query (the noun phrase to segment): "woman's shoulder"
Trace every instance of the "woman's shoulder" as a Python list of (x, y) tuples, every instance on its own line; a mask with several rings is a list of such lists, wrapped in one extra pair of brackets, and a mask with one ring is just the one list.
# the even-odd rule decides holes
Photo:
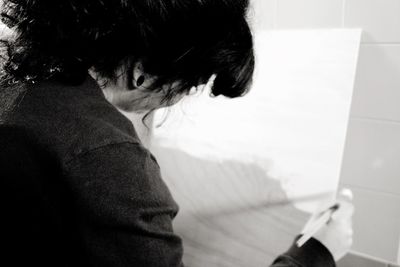
[(86, 82), (78, 86), (67, 86), (55, 83), (44, 83), (28, 87), (15, 102), (14, 106), (8, 115), (6, 120), (1, 123), (6, 124), (16, 125), (25, 129), (45, 148), (57, 154), (61, 161), (67, 160), (77, 154), (110, 144), (127, 143), (125, 142), (140, 144), (140, 140), (131, 121), (122, 114), (106, 100), (100, 88), (93, 79), (88, 78)]

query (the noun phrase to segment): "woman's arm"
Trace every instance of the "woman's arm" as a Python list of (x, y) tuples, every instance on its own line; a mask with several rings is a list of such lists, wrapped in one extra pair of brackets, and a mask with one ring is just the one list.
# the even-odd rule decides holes
[(108, 266), (116, 267), (129, 266), (145, 267), (154, 266), (177, 267), (182, 265), (182, 243), (180, 238), (172, 232), (172, 220), (178, 211), (178, 207), (172, 198), (168, 189), (161, 179), (158, 166), (149, 152), (140, 145), (131, 143), (119, 143), (101, 147), (81, 154), (68, 163), (67, 181), (73, 192), (79, 214), (81, 240), (85, 249), (86, 261), (95, 267)]
[[(131, 143), (119, 143), (105, 146), (82, 153), (68, 163), (67, 181), (73, 192), (79, 214), (81, 240), (83, 246), (86, 250), (86, 257), (85, 261), (96, 267), (107, 266), (118, 267), (122, 266), (155, 267), (161, 266), (170, 267), (182, 267), (182, 256), (183, 252), (181, 239), (173, 232), (172, 221), (177, 212), (178, 208), (167, 187), (162, 180), (158, 164), (150, 153), (139, 144)], [(312, 239), (300, 248), (294, 245), (285, 253), (278, 257), (271, 266), (276, 267), (312, 267), (322, 266), (327, 267), (336, 266), (329, 251), (317, 240)]]

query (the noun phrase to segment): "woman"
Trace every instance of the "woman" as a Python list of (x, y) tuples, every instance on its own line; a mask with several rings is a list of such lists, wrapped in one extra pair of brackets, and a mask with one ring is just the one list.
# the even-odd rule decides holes
[[(156, 160), (142, 145), (132, 125), (110, 102), (125, 110), (149, 112), (160, 107), (174, 104), (194, 88), (212, 82), (212, 94), (236, 97), (244, 95), (250, 87), (254, 66), (252, 37), (246, 19), (248, 1), (242, 0), (29, 0), (4, 0), (2, 14), (3, 21), (16, 34), (3, 42), (5, 52), (2, 65), (0, 162), (2, 169), (2, 209), (5, 216), (2, 239), (8, 245), (2, 259), (12, 261), (14, 266), (30, 265), (51, 266), (183, 266), (181, 239), (173, 233), (171, 222), (177, 213), (178, 207), (161, 178)], [(301, 248), (294, 246), (275, 260), (272, 266), (335, 266), (334, 261), (343, 256), (351, 244), (350, 206), (345, 203), (336, 217)], [(96, 77), (97, 81), (89, 76), (89, 71)]]

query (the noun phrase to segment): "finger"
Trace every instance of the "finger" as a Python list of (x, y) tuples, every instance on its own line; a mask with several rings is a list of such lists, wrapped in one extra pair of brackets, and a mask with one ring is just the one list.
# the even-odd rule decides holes
[(345, 220), (351, 218), (354, 213), (354, 205), (351, 203), (347, 201), (340, 200), (339, 202), (338, 200), (339, 206), (339, 207), (332, 215), (332, 219), (335, 220)]
[(321, 224), (321, 220), (323, 224), (324, 224), (328, 223), (331, 219), (332, 214), (334, 213), (334, 209), (332, 207), (330, 208), (325, 210), (325, 211), (314, 214), (309, 220), (303, 229), (302, 233), (303, 232), (309, 232), (311, 228), (312, 229), (316, 227)]
[(337, 225), (334, 227), (341, 229), (342, 235), (349, 238), (352, 238), (354, 233), (352, 224), (351, 220), (346, 220), (348, 221), (333, 221), (329, 223)]
[(352, 190), (347, 188), (344, 188), (340, 190), (337, 196), (337, 200), (349, 201), (350, 203), (353, 199), (353, 194)]
[(336, 220), (340, 221), (341, 220), (343, 221), (349, 218), (351, 218), (354, 212), (354, 207), (352, 203), (353, 195), (351, 189), (343, 188), (338, 194), (336, 201), (331, 200), (325, 201), (318, 207), (317, 211), (312, 215), (303, 228), (302, 232), (307, 232), (311, 228), (321, 215), (323, 215), (328, 209), (332, 208), (338, 204), (338, 209), (332, 213), (332, 220)]
[(318, 216), (318, 214), (327, 210), (336, 204), (336, 202), (337, 194), (333, 191), (331, 192), (326, 192), (319, 200), (318, 198), (318, 202), (314, 211), (314, 215)]
[(344, 189), (341, 189), (337, 196), (337, 202), (339, 205), (339, 209), (332, 214), (332, 219), (337, 220), (348, 218), (352, 216), (354, 212), (354, 206), (352, 202), (353, 198), (353, 194), (351, 190), (347, 188), (342, 188)]
[(328, 211), (335, 203), (331, 202), (330, 205), (325, 204), (320, 206), (317, 210), (317, 212), (314, 212), (304, 226), (302, 232), (306, 232), (310, 230), (309, 229), (314, 227), (314, 224), (318, 221), (320, 217), (324, 215), (324, 213)]

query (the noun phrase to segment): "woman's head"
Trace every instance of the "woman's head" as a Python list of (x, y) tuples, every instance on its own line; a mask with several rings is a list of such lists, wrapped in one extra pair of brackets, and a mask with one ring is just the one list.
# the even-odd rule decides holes
[(160, 91), (164, 89), (166, 102), (188, 91), (194, 86), (205, 83), (213, 73), (217, 74), (211, 94), (232, 97), (242, 96), (249, 88), (254, 67), (253, 45), (251, 33), (246, 19), (248, 0), (62, 0), (3, 0), (2, 21), (16, 32), (16, 38), (5, 43), (8, 48), (8, 58), (4, 68), (9, 78), (23, 82), (31, 82), (49, 79), (55, 79), (65, 83), (76, 84), (82, 83), (86, 77), (89, 69), (93, 69), (106, 83), (117, 82), (121, 69), (125, 70), (127, 87), (134, 90), (138, 81), (133, 78), (133, 69), (139, 64), (145, 74), (152, 78), (149, 90)]

